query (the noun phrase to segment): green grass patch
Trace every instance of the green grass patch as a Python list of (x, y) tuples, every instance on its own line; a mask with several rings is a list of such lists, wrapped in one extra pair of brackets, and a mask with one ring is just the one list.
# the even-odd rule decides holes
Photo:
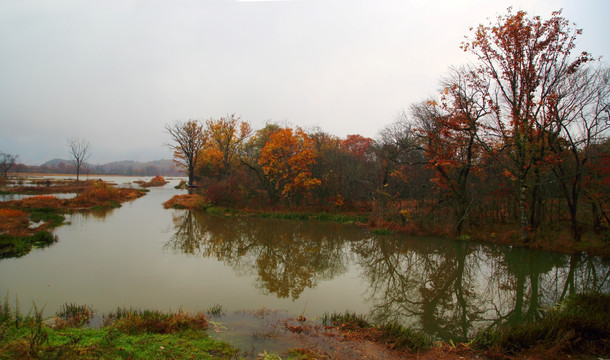
[(473, 342), (476, 347), (482, 349), (493, 349), (509, 355), (518, 354), (524, 350), (533, 348), (552, 349), (557, 352), (566, 353), (586, 353), (601, 357), (607, 357), (610, 353), (610, 294), (580, 294), (568, 298), (557, 306), (549, 310), (541, 321), (530, 321), (519, 324), (504, 324), (487, 330), (477, 335)]
[(64, 223), (65, 217), (62, 215), (54, 211), (36, 211), (30, 210), (30, 220), (33, 222), (43, 222), (47, 223), (52, 227), (56, 227), (61, 225)]
[(394, 233), (395, 232), (391, 230), (386, 228), (376, 228), (372, 230), (373, 234), (382, 236), (386, 235), (390, 235)]
[(18, 236), (6, 234), (0, 234), (0, 259), (5, 258), (21, 257), (29, 253), (33, 247), (43, 248), (57, 242), (57, 238), (48, 231), (41, 231), (32, 235)]
[[(223, 342), (213, 340), (203, 328), (190, 327), (182, 328), (172, 332), (139, 331), (133, 332), (125, 332), (122, 326), (124, 319), (141, 318), (144, 323), (152, 318), (166, 320), (174, 318), (176, 314), (181, 318), (189, 317), (183, 312), (169, 314), (151, 311), (120, 310), (120, 319), (116, 319), (101, 329), (91, 329), (74, 326), (59, 327), (47, 325), (42, 316), (42, 310), (34, 306), (32, 312), (24, 316), (20, 314), (17, 299), (14, 311), (9, 305), (7, 295), (4, 302), (0, 301), (0, 359), (29, 359), (33, 358), (48, 359), (233, 359), (238, 357), (238, 350)], [(58, 316), (73, 318), (89, 312), (90, 307), (67, 304), (58, 311)]]

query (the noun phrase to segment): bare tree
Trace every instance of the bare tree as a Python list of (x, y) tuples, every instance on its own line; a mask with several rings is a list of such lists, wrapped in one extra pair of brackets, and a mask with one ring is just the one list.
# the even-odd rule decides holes
[(186, 168), (188, 175), (188, 186), (193, 186), (194, 171), (199, 153), (204, 147), (206, 142), (206, 136), (202, 125), (197, 120), (190, 120), (186, 122), (178, 121), (165, 127), (174, 142), (166, 145), (174, 151), (174, 160), (177, 164)]
[(16, 160), (18, 156), (19, 155), (13, 155), (6, 153), (0, 152), (0, 174), (5, 178), (7, 177), (7, 173), (12, 167), (16, 165)]
[(79, 180), (80, 170), (85, 161), (91, 156), (90, 151), (91, 149), (90, 144), (87, 140), (74, 137), (67, 139), (67, 143), (69, 147), (69, 152), (72, 158), (72, 162), (76, 169), (77, 181)]

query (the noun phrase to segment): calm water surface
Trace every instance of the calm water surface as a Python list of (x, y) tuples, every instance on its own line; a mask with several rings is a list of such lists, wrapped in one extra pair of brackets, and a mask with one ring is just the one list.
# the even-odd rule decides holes
[(440, 338), (462, 339), (495, 322), (541, 317), (541, 310), (572, 293), (585, 290), (610, 291), (610, 264), (598, 258), (566, 255), (432, 238), (412, 238), (400, 235), (378, 237), (358, 228), (331, 223), (214, 216), (183, 210), (164, 210), (161, 204), (183, 190), (175, 190), (176, 180), (161, 188), (154, 188), (145, 196), (114, 210), (67, 216), (68, 224), (57, 229), (58, 243), (46, 249), (36, 249), (21, 259), (0, 259), (0, 294), (18, 295), (23, 310), (33, 302), (52, 314), (65, 302), (91, 305), (100, 313), (123, 307), (203, 311), (219, 303), (228, 315), (224, 321), (241, 321), (234, 315), (262, 308), (277, 310), (289, 316), (304, 315), (313, 320), (326, 312), (350, 311), (368, 315), (379, 321), (399, 321)]

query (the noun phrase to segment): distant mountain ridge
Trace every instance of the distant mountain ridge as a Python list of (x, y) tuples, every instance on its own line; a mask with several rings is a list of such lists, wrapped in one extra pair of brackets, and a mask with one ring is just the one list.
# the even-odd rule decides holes
[[(149, 176), (161, 175), (168, 176), (179, 176), (184, 175), (183, 170), (175, 165), (172, 160), (164, 159), (152, 161), (143, 162), (128, 160), (120, 161), (116, 161), (104, 164), (96, 164), (84, 163), (81, 169), (81, 174), (114, 175), (119, 175), (138, 176), (136, 175)], [(34, 172), (49, 173), (53, 172), (60, 173), (70, 173), (74, 172), (73, 162), (70, 160), (56, 158), (48, 161), (38, 166), (26, 166), (22, 165), (22, 168), (16, 171), (27, 172)]]

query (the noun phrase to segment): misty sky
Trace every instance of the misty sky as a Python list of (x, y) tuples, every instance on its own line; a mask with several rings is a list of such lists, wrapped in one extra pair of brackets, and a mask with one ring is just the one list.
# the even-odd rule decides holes
[(354, 133), (372, 137), (412, 103), (423, 100), (438, 90), (440, 80), (450, 66), (465, 64), (472, 58), (458, 48), (470, 28), (505, 13), (508, 6), (547, 18), (553, 10), (563, 8), (563, 15), (583, 30), (577, 50), (586, 50), (607, 60), (610, 50), (607, 17), (610, 12), (610, 0), (505, 1), (501, 0), (305, 0), (283, 1), (189, 0), (96, 1), (0, 0), (0, 151), (19, 155), (19, 161), (35, 166), (53, 158), (68, 158), (67, 136), (89, 139), (93, 150), (89, 161), (94, 164), (126, 159), (145, 161), (171, 157), (165, 125), (177, 120), (206, 119), (236, 113), (258, 130), (268, 121), (291, 124), (308, 130), (316, 126), (329, 133), (342, 137)]

